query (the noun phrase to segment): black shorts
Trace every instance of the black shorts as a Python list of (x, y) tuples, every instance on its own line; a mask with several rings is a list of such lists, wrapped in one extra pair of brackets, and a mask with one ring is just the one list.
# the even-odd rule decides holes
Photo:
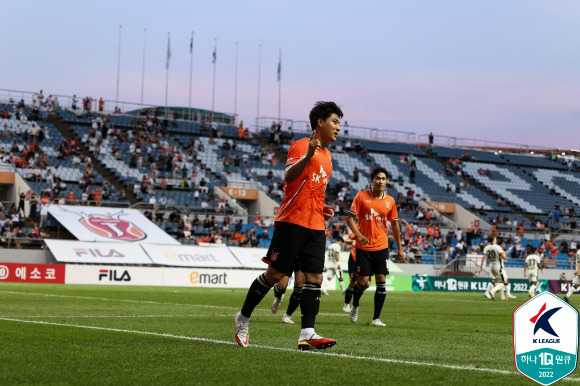
[(356, 248), (356, 257), (357, 271), (358, 275), (363, 277), (372, 276), (378, 274), (389, 275), (388, 264), (389, 250), (385, 249), (376, 251), (367, 251)]
[[(271, 243), (266, 255), (262, 260), (275, 269), (286, 274), (300, 268), (305, 273), (323, 274), (324, 264), (326, 244), (325, 230), (313, 230), (295, 224), (283, 222), (276, 222)], [(296, 258), (298, 258), (298, 265), (296, 265)]]
[(349, 254), (348, 265), (348, 272), (350, 277), (353, 278), (357, 277), (358, 276), (356, 268), (356, 261), (352, 258), (352, 254)]

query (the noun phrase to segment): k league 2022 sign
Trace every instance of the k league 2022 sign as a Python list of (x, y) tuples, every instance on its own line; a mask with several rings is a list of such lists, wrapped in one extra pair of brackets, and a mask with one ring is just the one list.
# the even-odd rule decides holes
[(515, 310), (513, 316), (513, 332), (515, 364), (518, 371), (534, 381), (543, 385), (549, 385), (565, 377), (573, 372), (576, 367), (578, 352), (578, 311), (555, 295), (548, 292), (544, 292), (525, 303)]

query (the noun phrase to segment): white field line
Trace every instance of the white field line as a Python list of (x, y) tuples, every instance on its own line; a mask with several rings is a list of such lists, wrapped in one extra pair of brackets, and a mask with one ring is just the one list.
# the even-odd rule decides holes
[[(333, 353), (328, 351), (301, 351), (294, 349), (276, 347), (261, 345), (251, 345), (252, 348), (291, 352), (300, 355), (306, 354), (311, 355), (322, 355), (332, 357), (343, 358), (366, 361), (402, 364), (406, 365), (434, 367), (447, 369), (472, 371), (510, 375), (518, 374), (512, 371), (487, 368), (481, 368), (470, 366), (462, 366), (413, 361), (409, 361), (385, 358)], [(136, 334), (194, 341), (211, 343), (223, 345), (237, 345), (233, 342), (204, 338), (153, 332), (146, 331), (130, 330), (72, 324), (38, 321), (25, 320), (5, 317), (0, 317), (0, 320), (10, 322), (25, 323), (87, 329), (94, 330)], [(580, 378), (566, 378), (563, 380), (576, 381), (580, 381)]]
[[(293, 349), (276, 347), (261, 345), (250, 345), (256, 348), (290, 352), (302, 354), (304, 353), (318, 355), (323, 355), (335, 357), (380, 362), (444, 368), (458, 370), (476, 371), (483, 372), (504, 374), (509, 375), (518, 373), (512, 371), (484, 368), (479, 368), (472, 366), (461, 366), (442, 364), (427, 362), (407, 361), (387, 358), (371, 357), (334, 353), (326, 351), (301, 351)], [(204, 338), (183, 336), (163, 333), (119, 329), (51, 322), (27, 320), (5, 317), (0, 316), (0, 320), (24, 323), (51, 325), (65, 327), (71, 327), (107, 331), (130, 333), (171, 338), (230, 345), (237, 345), (233, 342)], [(137, 300), (106, 298), (66, 295), (32, 293), (13, 291), (0, 291), (0, 293), (6, 293), (11, 294), (69, 298), (137, 303), (187, 306), (199, 306), (209, 308), (216, 308), (237, 310), (237, 307), (202, 305)], [(114, 316), (117, 317), (158, 317), (155, 315), (146, 315), (144, 316)], [(579, 382), (580, 378), (571, 378), (567, 377), (562, 380)], [(93, 316), (76, 316), (80, 318), (98, 318)], [(343, 314), (325, 314), (328, 315), (342, 315), (349, 316), (345, 313)], [(34, 317), (32, 316), (19, 316), (22, 317)], [(159, 317), (165, 317), (168, 315), (162, 315)], [(230, 315), (218, 315), (221, 316), (232, 316)], [(71, 318), (75, 316), (64, 316)]]

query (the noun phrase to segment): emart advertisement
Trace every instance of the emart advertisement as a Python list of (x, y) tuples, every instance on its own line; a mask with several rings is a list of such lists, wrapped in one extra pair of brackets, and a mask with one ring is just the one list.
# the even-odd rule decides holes
[(203, 268), (174, 268), (117, 266), (93, 265), (78, 265), (68, 264), (66, 268), (66, 284), (85, 284), (163, 286), (194, 287), (235, 288), (248, 288), (257, 276), (264, 272), (262, 270), (209, 269)]

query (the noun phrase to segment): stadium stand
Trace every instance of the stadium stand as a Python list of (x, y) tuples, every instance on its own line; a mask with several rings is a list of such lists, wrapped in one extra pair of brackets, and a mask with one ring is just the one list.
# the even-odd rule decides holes
[[(8, 103), (0, 106), (5, 113), (1, 122), (0, 154), (4, 163), (11, 164), (38, 196), (44, 191), (49, 191), (53, 200), (67, 200), (69, 192), (88, 205), (132, 205), (138, 207), (160, 227), (184, 244), (190, 244), (220, 241), (231, 246), (267, 246), (271, 231), (271, 219), (255, 218), (241, 202), (237, 202), (216, 188), (233, 183), (242, 183), (266, 193), (278, 203), (282, 196), (285, 155), (291, 141), (308, 136), (307, 132), (277, 133), (271, 128), (261, 128), (249, 137), (241, 137), (237, 126), (170, 119), (166, 121), (140, 112), (131, 115), (103, 114), (92, 111), (58, 108), (50, 114), (47, 122), (21, 119), (22, 115), (32, 118), (34, 114), (28, 106)], [(370, 171), (377, 166), (386, 167), (392, 181), (388, 192), (396, 198), (401, 216), (411, 227), (405, 227), (406, 246), (421, 264), (442, 264), (460, 254), (481, 251), (487, 233), (496, 232), (514, 246), (517, 238), (524, 249), (541, 247), (554, 263), (555, 268), (568, 267), (570, 250), (563, 247), (577, 236), (577, 215), (574, 207), (580, 204), (580, 175), (577, 162), (562, 163), (557, 158), (534, 154), (513, 154), (499, 150), (439, 146), (431, 147), (415, 143), (377, 141), (366, 138), (340, 138), (333, 151), (334, 168), (328, 198), (337, 210), (337, 216), (328, 226), (339, 235), (347, 231), (341, 216), (345, 215), (356, 192), (369, 186)], [(438, 203), (455, 203), (470, 213), (470, 219), (461, 227), (455, 214), (438, 210)], [(457, 227), (465, 228), (467, 249), (458, 252), (454, 248), (459, 240), (454, 233)], [(509, 260), (511, 266), (520, 267), (524, 260), (519, 255)], [(543, 239), (544, 229), (550, 229), (557, 241)], [(107, 190), (106, 196), (95, 200), (95, 191)], [(65, 184), (54, 194), (55, 179)], [(358, 171), (358, 181), (353, 176), (355, 167)], [(91, 178), (86, 177), (87, 169), (91, 170)], [(38, 128), (42, 128), (42, 140), (38, 134)]]

